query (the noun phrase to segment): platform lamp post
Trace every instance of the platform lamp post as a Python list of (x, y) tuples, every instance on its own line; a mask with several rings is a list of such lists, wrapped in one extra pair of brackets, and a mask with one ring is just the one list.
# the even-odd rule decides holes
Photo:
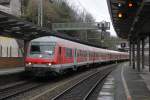
[(137, 39), (137, 69), (139, 73), (140, 71), (140, 63), (141, 65), (140, 60), (141, 60), (140, 57), (141, 59), (140, 54), (140, 43), (141, 41), (139, 37)]
[(145, 38), (142, 38), (142, 69), (144, 69), (144, 68), (145, 58), (144, 60), (145, 56), (144, 54), (145, 48)]
[(131, 39), (129, 39), (129, 60), (130, 58), (129, 66), (131, 66), (132, 62), (132, 55), (131, 50), (132, 52), (132, 46)]
[(135, 68), (135, 41), (132, 41), (132, 66), (134, 70)]

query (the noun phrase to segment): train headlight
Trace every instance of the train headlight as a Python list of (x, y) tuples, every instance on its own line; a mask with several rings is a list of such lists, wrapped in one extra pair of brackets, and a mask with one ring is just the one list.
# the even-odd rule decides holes
[(30, 66), (33, 64), (30, 62), (29, 62), (25, 65)]
[(31, 65), (33, 63), (29, 62), (28, 65)]
[(51, 66), (53, 64), (49, 63), (48, 62), (48, 66)]

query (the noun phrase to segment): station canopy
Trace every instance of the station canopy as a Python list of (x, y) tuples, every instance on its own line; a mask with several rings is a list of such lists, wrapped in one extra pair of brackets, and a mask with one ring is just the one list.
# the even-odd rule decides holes
[(113, 24), (113, 25), (118, 36), (122, 38), (127, 39), (132, 38), (130, 39), (135, 39), (139, 37), (146, 37), (150, 32), (150, 0), (107, 0), (109, 10)]
[(47, 36), (51, 34), (53, 33), (48, 29), (39, 27), (40, 26), (37, 26), (30, 22), (25, 21), (21, 19), (11, 15), (3, 12), (1, 10), (0, 13), (0, 35), (3, 36), (14, 38), (25, 40), (31, 40), (35, 38), (37, 38), (43, 36)]
[(35, 25), (32, 23), (21, 19), (12, 15), (5, 13), (1, 11), (0, 12), (0, 36), (4, 36), (13, 38), (20, 39), (25, 41), (29, 41), (39, 37), (48, 36), (54, 36), (69, 40), (80, 43), (100, 48), (106, 48), (99, 45), (87, 42), (87, 41), (80, 40), (77, 38), (68, 36), (68, 35), (54, 31), (51, 30), (47, 28), (42, 27)]

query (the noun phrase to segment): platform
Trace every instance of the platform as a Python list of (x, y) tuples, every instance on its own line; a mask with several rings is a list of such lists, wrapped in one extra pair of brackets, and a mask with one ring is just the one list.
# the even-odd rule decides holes
[(23, 72), (25, 70), (24, 67), (16, 67), (14, 68), (6, 68), (0, 69), (0, 75), (3, 75), (14, 74)]
[(148, 69), (145, 65), (145, 69), (141, 72), (136, 71), (138, 70), (133, 70), (132, 67), (129, 66), (129, 63), (121, 63), (123, 64), (119, 64), (116, 70), (115, 70), (110, 74), (106, 80), (106, 81), (103, 87), (102, 86), (102, 91), (100, 92), (98, 97), (97, 100), (150, 100), (150, 72), (148, 72)]

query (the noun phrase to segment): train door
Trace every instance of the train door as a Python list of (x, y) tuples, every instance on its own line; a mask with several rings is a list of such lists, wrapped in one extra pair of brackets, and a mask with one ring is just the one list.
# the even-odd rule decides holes
[(75, 47), (74, 52), (74, 65), (77, 65), (77, 49)]
[(95, 62), (95, 53), (93, 52), (92, 51), (93, 55), (93, 65)]
[(90, 60), (90, 53), (91, 52), (87, 51), (87, 60), (88, 64)]
[(59, 47), (59, 54), (58, 58), (59, 60), (59, 64), (62, 64), (62, 49), (63, 48)]

